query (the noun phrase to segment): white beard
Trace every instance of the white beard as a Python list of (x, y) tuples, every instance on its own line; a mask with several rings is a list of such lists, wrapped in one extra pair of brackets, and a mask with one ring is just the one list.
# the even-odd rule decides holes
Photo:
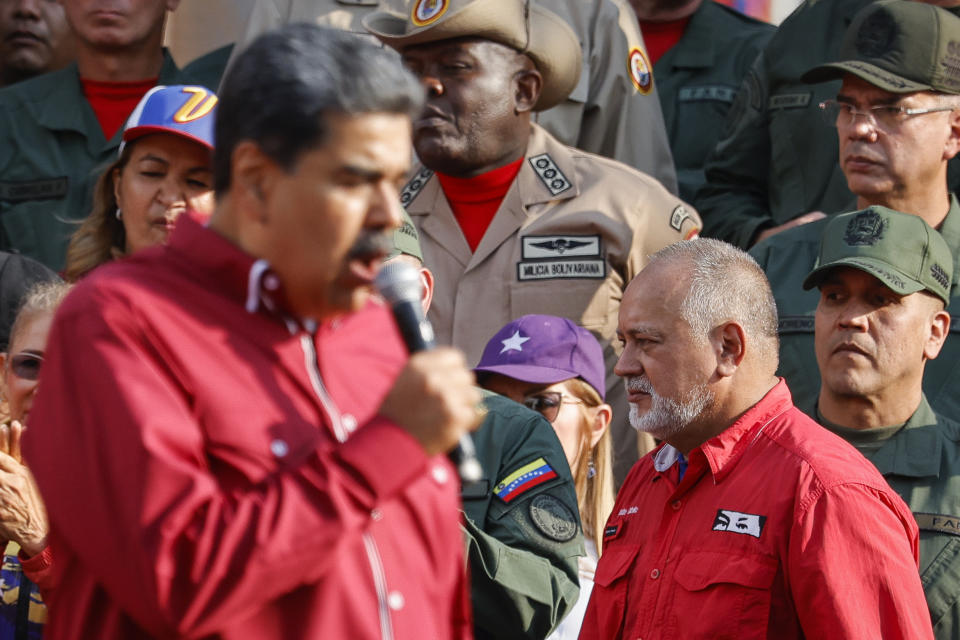
[(633, 376), (624, 379), (628, 391), (639, 391), (649, 394), (651, 399), (651, 408), (642, 414), (635, 404), (630, 404), (629, 420), (631, 425), (639, 431), (648, 433), (658, 439), (663, 440), (679, 433), (713, 404), (716, 395), (704, 384), (695, 386), (678, 399), (668, 398), (658, 395), (645, 377)]

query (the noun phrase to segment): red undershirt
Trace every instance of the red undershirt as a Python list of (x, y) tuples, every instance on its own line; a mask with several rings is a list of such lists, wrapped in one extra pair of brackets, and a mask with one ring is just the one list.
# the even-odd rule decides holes
[(437, 176), (455, 217), (471, 250), (475, 251), (521, 167), (523, 161), (522, 157), (515, 162), (470, 178), (458, 178), (437, 172)]
[(107, 82), (97, 81), (81, 78), (84, 94), (94, 111), (106, 139), (110, 140), (125, 122), (145, 94), (156, 85), (158, 78), (154, 78), (135, 82)]
[(690, 16), (678, 20), (663, 22), (646, 21), (642, 20), (639, 21), (642, 34), (650, 60), (650, 65), (655, 65), (660, 58), (681, 39), (690, 20)]

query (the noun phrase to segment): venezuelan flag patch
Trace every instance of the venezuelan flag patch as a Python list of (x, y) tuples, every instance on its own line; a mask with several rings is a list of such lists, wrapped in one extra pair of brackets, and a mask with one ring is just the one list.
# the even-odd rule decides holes
[(494, 488), (494, 494), (507, 504), (530, 489), (551, 479), (556, 478), (557, 474), (542, 457), (513, 471), (499, 482)]

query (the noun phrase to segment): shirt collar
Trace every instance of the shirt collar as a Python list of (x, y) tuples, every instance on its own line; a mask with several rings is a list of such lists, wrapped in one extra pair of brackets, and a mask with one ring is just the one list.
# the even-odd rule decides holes
[(791, 395), (783, 378), (756, 404), (747, 411), (729, 427), (697, 448), (706, 459), (716, 482), (721, 482), (735, 467), (745, 452), (753, 443), (767, 425), (786, 411), (793, 407)]
[(887, 441), (870, 459), (883, 475), (891, 474), (908, 477), (939, 477), (943, 436), (940, 431), (941, 418), (934, 412), (924, 395), (921, 399), (920, 404), (899, 433)]

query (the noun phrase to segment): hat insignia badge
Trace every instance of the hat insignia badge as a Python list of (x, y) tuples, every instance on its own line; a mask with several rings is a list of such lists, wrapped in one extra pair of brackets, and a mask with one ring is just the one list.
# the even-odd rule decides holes
[(844, 236), (845, 243), (849, 246), (871, 246), (876, 244), (883, 236), (886, 224), (884, 220), (878, 213), (871, 211), (865, 211), (855, 216), (847, 225)]
[(530, 338), (521, 336), (518, 329), (516, 330), (513, 335), (503, 340), (502, 341), (503, 347), (500, 354), (502, 354), (508, 351), (515, 351), (522, 352), (524, 343), (530, 340)]
[(414, 5), (411, 15), (411, 20), (413, 24), (419, 27), (426, 26), (438, 20), (445, 12), (449, 5), (449, 0), (418, 0)]
[(855, 43), (856, 50), (862, 55), (868, 57), (878, 57), (887, 52), (896, 37), (897, 31), (897, 24), (886, 10), (880, 10), (865, 19), (857, 33)]

